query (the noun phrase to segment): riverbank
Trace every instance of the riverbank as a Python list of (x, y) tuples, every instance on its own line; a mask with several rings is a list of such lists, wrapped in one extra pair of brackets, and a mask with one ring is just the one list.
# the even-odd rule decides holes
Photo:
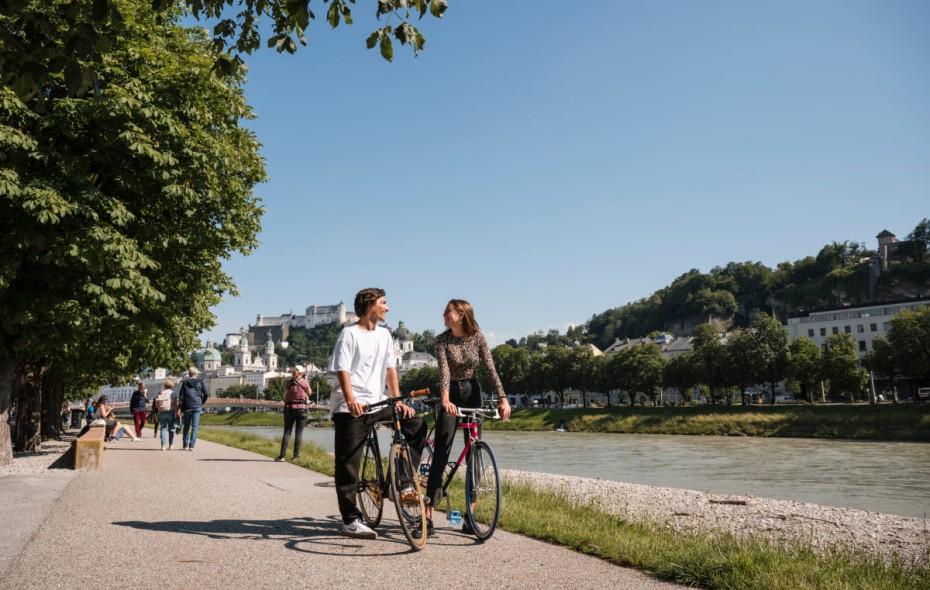
[[(805, 438), (897, 441), (906, 442), (930, 442), (930, 404), (822, 405), (691, 406), (671, 408), (663, 407), (618, 407), (591, 409), (516, 409), (508, 422), (488, 420), (484, 428), (495, 430), (530, 431), (552, 431), (564, 422), (567, 430), (572, 432)], [(283, 415), (274, 413), (228, 413), (224, 414), (204, 414), (200, 422), (205, 425), (283, 427)], [(310, 426), (330, 426), (323, 413), (315, 413)], [(431, 421), (429, 413), (423, 416)]]
[[(632, 565), (666, 579), (705, 588), (797, 589), (802, 588), (930, 590), (930, 566), (927, 559), (930, 536), (926, 520), (847, 509), (750, 497), (735, 497), (685, 490), (609, 482), (597, 479), (510, 471), (504, 473), (504, 497), (500, 528), (552, 542), (623, 565)], [(205, 428), (203, 438), (271, 457), (278, 455), (278, 442), (252, 435)], [(306, 444), (298, 464), (331, 476), (333, 470), (332, 457), (320, 448)]]
[(509, 422), (487, 421), (484, 427), (497, 430), (552, 431), (564, 422), (566, 430), (576, 432), (775, 437), (900, 441), (905, 442), (930, 442), (930, 404), (901, 404), (870, 405), (789, 405), (650, 407), (618, 407), (591, 409), (515, 409)]

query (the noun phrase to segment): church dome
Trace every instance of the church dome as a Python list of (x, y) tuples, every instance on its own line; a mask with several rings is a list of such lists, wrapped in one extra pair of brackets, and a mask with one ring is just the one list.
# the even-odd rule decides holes
[(222, 358), (220, 352), (214, 348), (210, 347), (212, 348), (207, 348), (200, 351), (199, 355), (201, 362), (210, 361), (216, 361), (220, 362)]
[(394, 332), (393, 335), (396, 339), (401, 340), (412, 340), (413, 338), (412, 334), (409, 330), (404, 327), (403, 321), (400, 321), (398, 327)]

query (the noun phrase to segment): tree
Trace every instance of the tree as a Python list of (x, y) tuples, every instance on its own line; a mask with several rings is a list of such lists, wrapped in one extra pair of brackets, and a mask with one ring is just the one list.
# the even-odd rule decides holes
[(696, 336), (694, 340), (693, 352), (700, 381), (709, 388), (712, 403), (716, 405), (718, 392), (722, 389), (725, 379), (725, 357), (718, 332), (711, 324), (703, 324), (698, 327)]
[(677, 389), (686, 403), (691, 401), (691, 393), (694, 387), (700, 383), (699, 374), (699, 369), (696, 365), (696, 359), (693, 352), (689, 351), (670, 357), (663, 374), (665, 386)]
[(609, 383), (615, 386), (614, 388), (622, 391), (626, 391), (629, 397), (629, 401), (631, 408), (635, 403), (634, 379), (631, 355), (630, 351), (632, 347), (628, 347), (622, 349), (610, 356), (606, 364), (605, 372)]
[(666, 361), (659, 346), (652, 342), (629, 347), (629, 352), (627, 360), (629, 364), (629, 370), (632, 376), (632, 389), (644, 393), (654, 404), (657, 390), (662, 385), (663, 373)]
[(263, 392), (265, 400), (284, 401), (286, 396), (285, 379), (284, 377), (275, 377), (267, 380), (267, 386)]
[(930, 306), (924, 306), (917, 310), (906, 310), (899, 313), (890, 320), (890, 326), (887, 334), (888, 342), (894, 351), (895, 363), (899, 373), (912, 379), (924, 379), (930, 377)]
[(400, 381), (400, 385), (401, 391), (406, 392), (427, 388), (429, 389), (432, 395), (438, 396), (440, 393), (440, 373), (438, 367), (425, 366), (407, 372)]
[(568, 360), (571, 386), (582, 391), (582, 407), (587, 407), (587, 395), (590, 388), (592, 388), (598, 379), (598, 374), (597, 361), (591, 348), (585, 344), (571, 349)]
[(240, 397), (248, 399), (258, 399), (258, 387), (253, 384), (236, 384), (238, 385), (233, 385), (227, 388), (223, 394), (224, 397)]
[(894, 349), (889, 342), (882, 337), (876, 337), (872, 343), (872, 348), (869, 354), (869, 358), (870, 370), (877, 374), (886, 378), (891, 386), (892, 394), (892, 402), (898, 403), (897, 386), (897, 382), (900, 374)]
[(792, 341), (789, 347), (790, 361), (788, 367), (788, 375), (799, 383), (802, 393), (809, 402), (813, 403), (813, 385), (821, 379), (822, 356), (820, 348), (809, 338), (802, 336)]
[(771, 404), (775, 404), (775, 388), (777, 383), (784, 379), (787, 373), (789, 356), (788, 351), (788, 332), (776, 319), (762, 312), (753, 323), (751, 332), (758, 355), (760, 374), (770, 386)]
[(731, 334), (724, 348), (725, 381), (729, 384), (739, 388), (741, 404), (746, 405), (746, 389), (760, 382), (765, 378), (762, 371), (764, 359), (758, 343), (759, 341), (751, 331), (738, 330)]
[[(172, 20), (177, 14), (174, 0), (154, 0), (150, 2), (132, 2), (128, 0), (1, 0), (0, 5), (0, 25), (16, 35), (4, 35), (5, 50), (0, 53), (0, 81), (24, 101), (42, 95), (50, 79), (63, 75), (70, 96), (79, 96), (90, 90), (96, 92), (105, 75), (101, 70), (110, 50), (109, 31), (127, 21), (137, 8), (151, 6), (137, 25), (145, 27), (156, 26), (158, 13)], [(214, 20), (212, 45), (215, 50), (210, 68), (223, 76), (242, 71), (244, 63), (239, 54), (250, 54), (261, 46), (262, 39), (260, 30), (270, 25), (271, 33), (265, 43), (279, 52), (296, 53), (298, 43), (307, 45), (306, 34), (315, 15), (310, 8), (310, 0), (182, 0), (183, 4), (195, 18)], [(425, 37), (409, 22), (412, 16), (423, 17), (427, 11), (434, 17), (441, 18), (448, 6), (446, 0), (378, 0), (376, 7), (378, 19), (385, 17), (386, 24), (369, 35), (365, 43), (369, 49), (378, 46), (383, 59), (393, 61), (393, 40), (411, 46), (415, 55), (425, 48)], [(326, 21), (334, 29), (342, 23), (352, 24), (351, 0), (322, 0), (328, 5)], [(234, 4), (240, 10), (235, 14), (226, 8)]]
[(333, 388), (323, 375), (318, 373), (313, 376), (310, 380), (311, 390), (312, 388), (311, 400), (315, 394), (317, 403), (321, 403), (324, 399), (329, 399)]
[(864, 374), (857, 355), (855, 341), (850, 334), (842, 333), (828, 336), (824, 343), (823, 360), (823, 373), (825, 378), (829, 380), (831, 395), (834, 396), (847, 392), (853, 395), (862, 389)]
[[(98, 383), (129, 377), (145, 366), (177, 366), (195, 345), (198, 334), (214, 322), (210, 308), (235, 287), (220, 262), (236, 251), (246, 254), (256, 245), (262, 209), (251, 191), (264, 177), (264, 165), (255, 136), (240, 124), (252, 116), (241, 91), (244, 78), (238, 72), (220, 79), (209, 74), (215, 57), (203, 32), (179, 28), (175, 11), (158, 21), (147, 7), (125, 0), (118, 0), (121, 18), (95, 28), (108, 49), (98, 57), (95, 97), (72, 98), (68, 75), (44, 77), (41, 95), (25, 98), (7, 86), (0, 89), (0, 338), (0, 465), (11, 461), (6, 427), (14, 373), (18, 376), (19, 403), (39, 405), (43, 374), (54, 366), (92, 376)], [(20, 27), (40, 21), (52, 23), (50, 43), (60, 43), (74, 19), (57, 2), (53, 10), (40, 0), (21, 4), (22, 14), (0, 21), (1, 31), (22, 41), (31, 34)], [(18, 449), (37, 445), (35, 413), (25, 406), (17, 421)], [(0, 44), (0, 63), (13, 64), (20, 48), (14, 42)], [(43, 59), (45, 49), (36, 46), (35, 60)]]
[(571, 386), (571, 368), (570, 363), (571, 359), (569, 349), (561, 346), (548, 346), (540, 357), (541, 362), (540, 373), (544, 380), (543, 389), (554, 391), (559, 405), (565, 405), (564, 390)]
[(507, 344), (497, 345), (491, 352), (497, 373), (506, 392), (525, 392), (530, 389), (526, 383), (531, 370), (531, 355), (526, 348), (516, 348)]

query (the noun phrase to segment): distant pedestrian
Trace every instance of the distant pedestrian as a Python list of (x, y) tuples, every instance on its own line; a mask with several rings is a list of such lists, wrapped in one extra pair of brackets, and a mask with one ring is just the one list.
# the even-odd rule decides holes
[(158, 411), (159, 423), (156, 427), (161, 426), (161, 448), (163, 451), (172, 449), (175, 435), (175, 430), (173, 424), (177, 417), (178, 407), (178, 397), (173, 390), (174, 384), (174, 380), (170, 378), (165, 381), (161, 391), (153, 402)]
[(199, 377), (199, 370), (195, 367), (191, 367), (187, 378), (182, 381), (179, 387), (178, 398), (179, 411), (183, 414), (183, 449), (193, 451), (196, 443), (198, 428), (203, 407), (209, 396), (205, 385)]
[(140, 437), (146, 422), (147, 414), (147, 390), (144, 382), (140, 381), (137, 388), (133, 393), (130, 400), (130, 410), (133, 416), (136, 437)]
[(293, 426), (295, 433), (293, 459), (299, 459), (304, 428), (307, 421), (309, 397), (312, 392), (310, 385), (305, 376), (307, 372), (303, 366), (297, 365), (294, 370), (292, 377), (286, 382), (286, 392), (284, 412), (284, 431), (281, 444), (280, 455), (274, 460), (279, 462), (285, 460), (291, 431)]

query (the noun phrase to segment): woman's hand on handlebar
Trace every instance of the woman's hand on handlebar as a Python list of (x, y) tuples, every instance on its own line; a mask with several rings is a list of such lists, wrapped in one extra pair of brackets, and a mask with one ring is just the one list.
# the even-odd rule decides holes
[(458, 408), (450, 401), (447, 399), (442, 399), (442, 406), (447, 415), (453, 416), (457, 416), (458, 412)]
[(406, 405), (402, 402), (398, 402), (397, 406), (403, 418), (405, 419), (415, 417), (416, 413), (415, 409)]

